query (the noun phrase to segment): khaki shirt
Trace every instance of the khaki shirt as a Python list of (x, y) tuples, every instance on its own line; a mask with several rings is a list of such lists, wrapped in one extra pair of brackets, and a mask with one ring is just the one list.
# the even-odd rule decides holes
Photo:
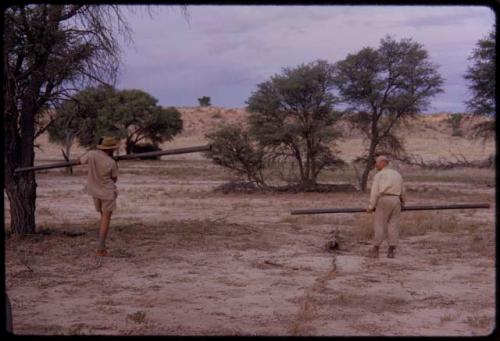
[(118, 167), (116, 161), (103, 151), (101, 150), (92, 150), (82, 156), (80, 159), (80, 164), (88, 164), (88, 171), (87, 184), (85, 188), (86, 192), (93, 197), (105, 200), (112, 200), (116, 198), (117, 194), (117, 188), (115, 183), (112, 178), (117, 178), (118, 174)]
[(399, 195), (403, 202), (406, 201), (406, 194), (404, 189), (403, 180), (400, 174), (396, 170), (386, 167), (376, 173), (373, 179), (373, 183), (371, 189), (369, 208), (375, 208), (378, 199), (380, 195), (385, 194)]

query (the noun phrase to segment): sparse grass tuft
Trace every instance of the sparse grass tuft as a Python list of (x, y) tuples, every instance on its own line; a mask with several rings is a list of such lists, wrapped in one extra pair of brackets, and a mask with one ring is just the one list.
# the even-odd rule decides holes
[(494, 227), (492, 227), (491, 230), (481, 231), (477, 231), (471, 236), (471, 240), (468, 244), (467, 251), (479, 254), (479, 255), (487, 257), (493, 259), (495, 258), (495, 240), (493, 230), (494, 232)]
[(430, 264), (435, 266), (440, 264), (439, 258), (437, 257), (433, 257), (429, 259), (429, 262)]
[(299, 222), (299, 218), (296, 216), (288, 215), (286, 216), (280, 220), (281, 223), (285, 223), (296, 224)]
[(347, 305), (351, 302), (353, 298), (352, 294), (346, 293), (341, 293), (343, 292), (339, 293), (337, 297), (336, 302), (341, 305)]
[(237, 202), (232, 204), (232, 210), (244, 209), (248, 209), (251, 208), (251, 204), (247, 201), (242, 201), (244, 202)]
[(453, 314), (449, 313), (450, 314), (443, 315), (440, 319), (441, 323), (444, 323), (456, 320), (459, 316), (458, 312)]
[(127, 315), (127, 319), (134, 321), (136, 323), (144, 323), (146, 318), (146, 313), (143, 311), (137, 311), (136, 313), (130, 314)]
[(52, 217), (56, 215), (55, 214), (50, 208), (44, 207), (42, 207), (37, 209), (36, 213), (40, 215), (44, 215)]
[(310, 225), (321, 225), (323, 224), (328, 225), (335, 224), (337, 220), (330, 215), (326, 214), (320, 215), (322, 214), (318, 214), (316, 215), (312, 215), (296, 216), (295, 220), (294, 221), (292, 217), (289, 217), (289, 219), (285, 218), (282, 219), (282, 222), (290, 222), (299, 223)]
[(313, 320), (317, 309), (314, 304), (314, 299), (311, 293), (307, 293), (304, 297), (297, 314), (295, 319), (292, 324), (290, 328), (291, 334), (295, 336), (298, 335), (304, 335), (310, 332), (311, 328), (307, 325)]
[(463, 321), (465, 322), (469, 325), (474, 328), (481, 329), (492, 329), (492, 327), (494, 323), (493, 319), (491, 316), (483, 315), (481, 316), (469, 316)]
[(65, 336), (72, 335), (85, 335), (84, 328), (83, 324), (77, 324), (67, 328), (59, 327), (55, 332), (56, 335), (67, 335)]
[(415, 236), (424, 235), (429, 231), (435, 231), (451, 233), (456, 232), (460, 225), (454, 216), (446, 216), (438, 214), (435, 212), (408, 212), (401, 215), (401, 234), (404, 236)]

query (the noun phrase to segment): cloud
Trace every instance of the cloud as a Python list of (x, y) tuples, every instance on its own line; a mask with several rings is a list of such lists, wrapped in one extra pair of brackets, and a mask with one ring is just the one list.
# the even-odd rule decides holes
[(427, 15), (423, 14), (415, 17), (406, 19), (404, 22), (405, 25), (419, 28), (424, 27), (428, 28), (438, 26), (438, 27), (447, 26), (458, 26), (467, 25), (470, 21), (484, 20), (485, 13), (492, 10), (485, 7), (476, 7), (470, 8), (466, 11), (464, 11), (460, 8), (448, 8), (443, 11), (446, 13), (440, 13), (441, 11), (438, 6), (439, 13), (432, 13), (432, 9), (427, 10)]
[(462, 109), (466, 84), (462, 77), (468, 64), (468, 57), (478, 41), (490, 30), (495, 18), (489, 8), (476, 6), (260, 6), (215, 6), (188, 6), (190, 16), (189, 23), (176, 6), (162, 6), (151, 18), (144, 13), (126, 15), (134, 31), (135, 47), (124, 47), (124, 63), (118, 87), (143, 88), (159, 99), (161, 105), (196, 105), (196, 98), (205, 95), (211, 96), (214, 104), (225, 106), (242, 106), (258, 83), (266, 80), (286, 66), (292, 67), (318, 59), (335, 62), (367, 46), (376, 47), (386, 34), (391, 34), (395, 39), (410, 38), (424, 45), (434, 63), (440, 65), (439, 70), (445, 79), (445, 93), (435, 99), (433, 106)]

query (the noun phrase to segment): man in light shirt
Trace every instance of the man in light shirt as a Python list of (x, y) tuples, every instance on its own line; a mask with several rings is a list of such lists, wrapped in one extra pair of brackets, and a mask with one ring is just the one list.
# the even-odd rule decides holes
[(119, 148), (119, 140), (112, 137), (103, 137), (97, 146), (97, 150), (92, 150), (85, 154), (80, 159), (80, 164), (88, 164), (88, 175), (87, 179), (86, 192), (93, 197), (94, 204), (96, 209), (100, 214), (100, 219), (99, 242), (97, 253), (98, 256), (108, 256), (105, 243), (108, 233), (112, 213), (116, 208), (117, 189), (116, 184), (118, 173), (118, 167), (116, 162), (113, 158), (113, 152)]
[(368, 256), (375, 258), (378, 257), (379, 248), (387, 233), (387, 238), (389, 246), (388, 253), (388, 258), (394, 258), (394, 252), (398, 242), (400, 226), (400, 221), (399, 221), (401, 209), (405, 202), (405, 192), (402, 177), (396, 170), (387, 167), (389, 161), (387, 157), (383, 156), (379, 156), (376, 160), (375, 167), (378, 171), (374, 177), (371, 190), (369, 206), (367, 210), (368, 213), (375, 211), (374, 218), (374, 230), (373, 247)]

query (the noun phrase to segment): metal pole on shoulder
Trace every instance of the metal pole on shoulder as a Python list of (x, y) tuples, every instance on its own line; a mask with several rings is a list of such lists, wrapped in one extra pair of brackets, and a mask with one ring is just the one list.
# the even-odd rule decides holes
[[(181, 154), (192, 153), (206, 151), (211, 151), (211, 145), (205, 145), (203, 146), (198, 146), (165, 150), (133, 154), (121, 155), (113, 157), (116, 161), (120, 160), (139, 159), (147, 157)], [(42, 165), (27, 167), (16, 168), (14, 171), (14, 174), (30, 171), (34, 171), (57, 168), (69, 167), (79, 165), (79, 160), (72, 160), (65, 162), (60, 162)]]

